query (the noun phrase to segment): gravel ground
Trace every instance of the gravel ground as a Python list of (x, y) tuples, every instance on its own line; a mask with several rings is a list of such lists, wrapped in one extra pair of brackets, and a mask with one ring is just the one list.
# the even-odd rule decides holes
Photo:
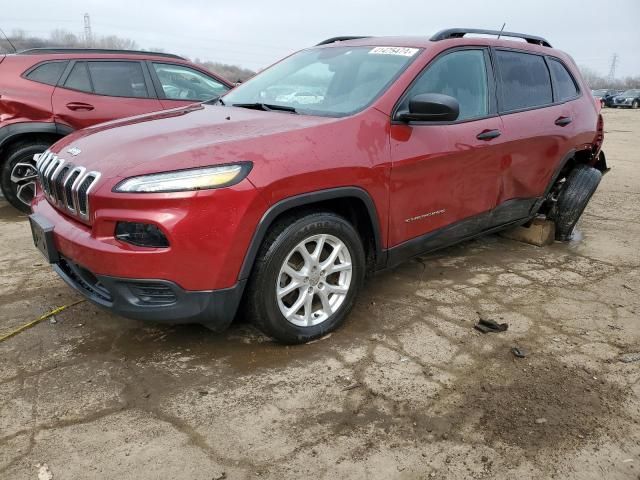
[[(373, 279), (344, 327), (319, 342), (290, 348), (271, 343), (248, 325), (239, 323), (222, 335), (215, 335), (198, 326), (164, 327), (119, 318), (85, 302), (0, 344), (0, 479), (70, 478), (102, 478), (109, 479), (388, 478), (597, 479), (640, 478), (640, 364), (631, 353), (640, 352), (640, 111), (606, 110), (606, 150), (612, 170), (605, 178), (584, 215), (575, 241), (539, 248), (494, 236), (472, 241), (405, 264)], [(48, 311), (80, 298), (57, 278), (32, 246), (27, 222), (0, 199), (0, 333), (8, 332)], [(480, 316), (509, 324), (508, 332), (483, 335), (472, 328)], [(517, 358), (510, 352), (514, 345), (526, 351), (526, 358)]]

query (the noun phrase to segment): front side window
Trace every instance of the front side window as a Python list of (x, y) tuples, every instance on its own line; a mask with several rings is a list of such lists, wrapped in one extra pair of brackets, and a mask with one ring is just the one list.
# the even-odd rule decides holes
[(489, 99), (487, 75), (484, 52), (480, 50), (459, 50), (445, 55), (436, 59), (418, 78), (411, 88), (404, 101), (407, 105), (411, 98), (416, 95), (430, 93), (444, 94), (453, 97), (458, 101), (460, 109), (458, 120), (465, 120), (487, 116), (489, 111)]
[(187, 67), (173, 64), (152, 63), (161, 85), (166, 98), (172, 100), (182, 100), (205, 101), (222, 95), (228, 91), (228, 87), (203, 73)]
[(140, 62), (116, 61), (90, 61), (88, 66), (95, 93), (102, 95), (120, 97), (143, 98), (148, 98), (149, 96)]
[(338, 117), (352, 114), (363, 109), (376, 99), (388, 86), (417, 56), (420, 51), (418, 48), (357, 46), (355, 47), (334, 47), (309, 49), (297, 53), (255, 76), (226, 95), (223, 100), (228, 105), (253, 105), (260, 104), (292, 109), (301, 114), (332, 116)]
[(59, 80), (68, 63), (67, 61), (59, 61), (55, 62), (48, 62), (38, 66), (25, 76), (30, 80), (55, 86)]
[(93, 91), (86, 64), (86, 62), (76, 62), (72, 70), (66, 80), (64, 86), (71, 89), (92, 93)]
[(502, 94), (502, 111), (506, 112), (543, 106), (553, 103), (551, 80), (544, 58), (538, 55), (518, 52), (498, 50), (496, 54), (499, 72), (499, 78)]
[[(564, 65), (560, 62), (551, 58), (549, 61), (549, 66), (553, 76), (558, 98), (555, 101), (565, 101), (574, 98), (578, 95), (578, 90), (575, 81)], [(600, 95), (603, 95), (607, 92), (605, 91)]]

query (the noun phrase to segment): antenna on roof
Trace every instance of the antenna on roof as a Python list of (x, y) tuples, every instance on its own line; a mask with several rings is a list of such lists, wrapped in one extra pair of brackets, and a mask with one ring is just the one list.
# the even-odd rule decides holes
[(14, 51), (14, 53), (17, 53), (17, 49), (16, 48), (13, 44), (9, 38), (1, 28), (0, 27), (0, 31)]
[(500, 39), (502, 32), (503, 32), (506, 25), (506, 22), (504, 22), (501, 29), (500, 29), (499, 33), (497, 37), (497, 39)]

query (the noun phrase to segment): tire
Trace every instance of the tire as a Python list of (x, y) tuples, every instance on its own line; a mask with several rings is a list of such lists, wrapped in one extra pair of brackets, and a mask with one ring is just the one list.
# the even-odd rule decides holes
[(7, 152), (5, 159), (0, 168), (0, 184), (4, 197), (12, 206), (25, 213), (31, 213), (31, 208), (30, 204), (35, 190), (35, 163), (33, 159), (34, 155), (44, 152), (51, 145), (40, 140), (38, 141), (30, 143), (20, 143), (10, 148)]
[(636, 100), (635, 99), (632, 103), (631, 108), (633, 109), (637, 109), (639, 105), (639, 102)]
[(555, 221), (556, 229), (556, 239), (563, 241), (569, 240), (576, 224), (598, 186), (601, 180), (602, 176), (601, 172), (595, 168), (584, 165), (578, 165), (569, 174), (554, 206), (551, 213), (551, 219)]
[[(284, 344), (300, 344), (321, 337), (334, 330), (342, 323), (353, 306), (364, 281), (366, 266), (365, 254), (361, 239), (352, 225), (342, 217), (330, 212), (315, 212), (277, 222), (267, 234), (256, 260), (247, 288), (244, 305), (245, 315), (265, 334)], [(305, 248), (309, 257), (305, 260), (300, 248)], [(331, 254), (338, 256), (329, 265)], [(319, 262), (313, 259), (319, 254)], [(339, 271), (329, 274), (330, 269)], [(289, 311), (289, 319), (284, 315)], [(319, 244), (323, 245), (318, 253)]]

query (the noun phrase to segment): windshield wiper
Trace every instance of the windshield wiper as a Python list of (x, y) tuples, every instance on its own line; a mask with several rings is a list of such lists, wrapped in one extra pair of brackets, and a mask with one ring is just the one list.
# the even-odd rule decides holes
[(267, 111), (282, 111), (292, 113), (298, 113), (296, 109), (292, 107), (288, 106), (262, 103), (257, 102), (255, 103), (236, 103), (231, 105), (235, 107), (253, 109)]
[(210, 99), (202, 102), (202, 104), (210, 105), (214, 105), (219, 104), (223, 106), (225, 106), (225, 102), (222, 100), (221, 96), (217, 96), (215, 97)]

